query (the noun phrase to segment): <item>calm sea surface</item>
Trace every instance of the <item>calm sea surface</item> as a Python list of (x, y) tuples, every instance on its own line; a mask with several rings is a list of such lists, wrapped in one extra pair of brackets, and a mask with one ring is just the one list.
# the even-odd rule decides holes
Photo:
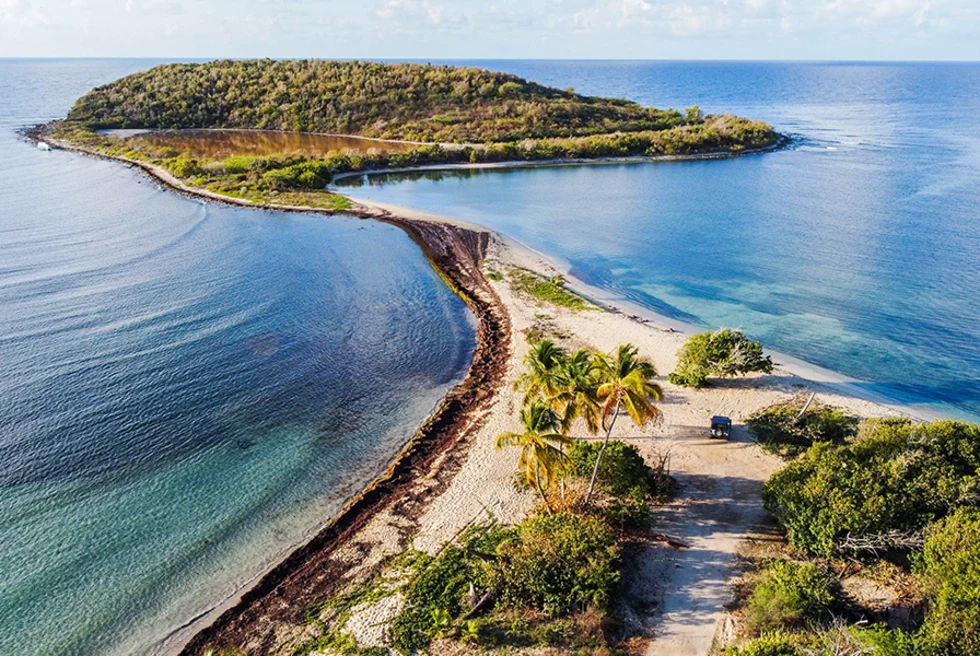
[(539, 62), (474, 62), (582, 93), (623, 97), (658, 106), (681, 108), (696, 104), (709, 113), (731, 112), (768, 122), (797, 141), (790, 150), (732, 160), (583, 166), (371, 179), (353, 195), (463, 218), (495, 228), (567, 264), (576, 277), (674, 319), (704, 327), (736, 327), (780, 351), (863, 380), (870, 391), (947, 414), (980, 419), (980, 64), (868, 64), (609, 62)]
[(231, 593), (298, 543), (385, 465), (451, 385), (465, 374), (475, 342), (473, 319), (400, 230), (376, 222), (241, 210), (196, 202), (161, 190), (143, 176), (124, 167), (60, 152), (43, 153), (16, 138), (15, 128), (64, 115), (74, 99), (95, 85), (153, 65), (138, 61), (0, 61), (0, 625), (0, 654), (151, 654), (168, 634)]

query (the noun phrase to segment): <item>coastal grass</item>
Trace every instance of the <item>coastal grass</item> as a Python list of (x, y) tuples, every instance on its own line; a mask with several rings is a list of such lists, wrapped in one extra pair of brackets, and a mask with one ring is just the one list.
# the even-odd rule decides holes
[(581, 296), (565, 288), (563, 280), (560, 276), (551, 278), (540, 275), (528, 269), (520, 267), (511, 267), (508, 276), (512, 289), (541, 303), (546, 303), (574, 311), (593, 310), (598, 308)]

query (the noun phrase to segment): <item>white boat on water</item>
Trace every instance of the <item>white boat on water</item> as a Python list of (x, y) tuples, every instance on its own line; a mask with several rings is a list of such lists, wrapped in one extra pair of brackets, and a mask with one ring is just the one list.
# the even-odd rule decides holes
[(47, 152), (47, 151), (51, 151), (51, 149), (50, 145), (44, 142), (38, 142), (37, 147), (39, 150)]

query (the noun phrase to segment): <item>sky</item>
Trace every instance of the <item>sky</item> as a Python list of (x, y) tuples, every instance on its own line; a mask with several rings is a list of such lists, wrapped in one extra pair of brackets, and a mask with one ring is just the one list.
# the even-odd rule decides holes
[(320, 58), (489, 59), (522, 58), (598, 59), (949, 60), (980, 60), (980, 0), (283, 0), (0, 0), (0, 57)]

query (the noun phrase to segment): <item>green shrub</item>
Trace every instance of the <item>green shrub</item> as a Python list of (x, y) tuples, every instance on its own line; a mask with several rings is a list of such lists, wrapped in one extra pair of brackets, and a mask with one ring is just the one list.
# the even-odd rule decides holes
[(828, 442), (834, 444), (843, 444), (857, 433), (859, 418), (849, 414), (840, 408), (824, 405), (814, 400), (804, 413), (800, 415), (807, 402), (806, 396), (799, 395), (789, 401), (768, 407), (749, 418), (747, 424), (757, 438), (764, 450), (786, 456), (797, 455), (818, 442)]
[(249, 171), (255, 158), (250, 156), (231, 156), (222, 161), (221, 166), (225, 173), (232, 174), (241, 174)]
[(439, 635), (447, 630), (454, 620), (465, 612), (464, 599), (472, 584), (479, 595), (484, 595), (493, 576), (492, 571), (493, 554), (502, 542), (512, 538), (515, 533), (512, 529), (502, 529), (498, 527), (475, 527), (461, 537), (459, 545), (450, 545), (435, 558), (415, 552), (410, 565), (415, 572), (405, 589), (405, 607), (392, 622), (390, 636), (392, 646), (401, 653), (408, 654), (426, 647)]
[[(623, 530), (641, 525), (652, 515), (651, 498), (664, 499), (670, 492), (672, 484), (666, 472), (652, 470), (634, 446), (613, 439), (609, 443), (601, 461), (597, 477), (598, 488), (608, 496), (599, 505), (607, 521), (616, 529)], [(570, 473), (575, 476), (590, 478), (602, 442), (576, 441), (567, 453), (571, 462)]]
[(331, 176), (330, 166), (322, 160), (307, 160), (281, 168), (276, 168), (269, 170), (262, 174), (262, 181), (274, 188), (296, 188), (317, 189), (325, 187)]
[(704, 387), (709, 376), (729, 377), (751, 372), (771, 373), (773, 365), (770, 357), (764, 355), (761, 344), (750, 340), (739, 331), (723, 329), (717, 331), (702, 333), (692, 336), (678, 353), (679, 360), (675, 371), (669, 375), (670, 383), (698, 388)]
[(918, 573), (929, 593), (928, 611), (919, 636), (925, 653), (947, 656), (966, 656), (980, 653), (980, 509), (960, 509), (930, 528), (921, 558), (917, 564)]
[(575, 311), (581, 310), (596, 309), (593, 305), (580, 296), (566, 289), (564, 283), (560, 277), (546, 278), (526, 269), (518, 267), (512, 267), (509, 274), (511, 285), (514, 289), (540, 301), (546, 302)]
[(802, 656), (802, 652), (797, 648), (791, 638), (779, 632), (765, 634), (745, 645), (728, 648), (725, 652), (726, 656)]
[(602, 508), (603, 517), (613, 527), (621, 531), (642, 526), (652, 516), (652, 508), (650, 504), (648, 494), (644, 493), (640, 487), (634, 487), (624, 496), (611, 498)]
[(518, 527), (516, 537), (501, 544), (494, 572), (496, 588), (501, 591), (500, 602), (506, 606), (538, 610), (550, 616), (562, 615), (591, 606), (601, 609), (608, 608), (619, 579), (619, 553), (614, 534), (601, 520), (564, 513), (553, 515), (540, 515), (529, 518)]
[(879, 625), (868, 628), (856, 627), (851, 629), (853, 636), (861, 645), (872, 649), (872, 656), (926, 656), (920, 649), (916, 634), (907, 633), (899, 629), (891, 629)]
[(804, 552), (829, 556), (841, 548), (845, 538), (858, 538), (887, 547), (888, 533), (912, 534), (961, 505), (973, 505), (980, 490), (980, 427), (959, 422), (941, 421), (930, 424), (916, 424), (903, 420), (869, 420), (862, 422), (858, 437), (853, 443), (843, 446), (819, 443), (771, 477), (762, 490), (765, 508), (788, 530), (791, 543)]
[[(635, 447), (618, 440), (611, 440), (604, 453), (597, 475), (597, 484), (614, 496), (623, 496), (631, 493), (637, 488), (647, 495), (656, 493), (651, 469)], [(576, 476), (590, 477), (602, 445), (602, 441), (592, 441), (576, 440), (569, 450), (568, 455), (572, 465), (571, 469)]]
[(177, 177), (183, 179), (193, 176), (200, 175), (203, 171), (198, 161), (191, 156), (190, 153), (184, 152), (169, 162), (169, 167), (172, 173)]
[(749, 625), (756, 631), (767, 631), (802, 627), (808, 624), (827, 620), (839, 599), (839, 587), (835, 579), (827, 570), (815, 564), (776, 560), (767, 564), (747, 601), (746, 612)]

